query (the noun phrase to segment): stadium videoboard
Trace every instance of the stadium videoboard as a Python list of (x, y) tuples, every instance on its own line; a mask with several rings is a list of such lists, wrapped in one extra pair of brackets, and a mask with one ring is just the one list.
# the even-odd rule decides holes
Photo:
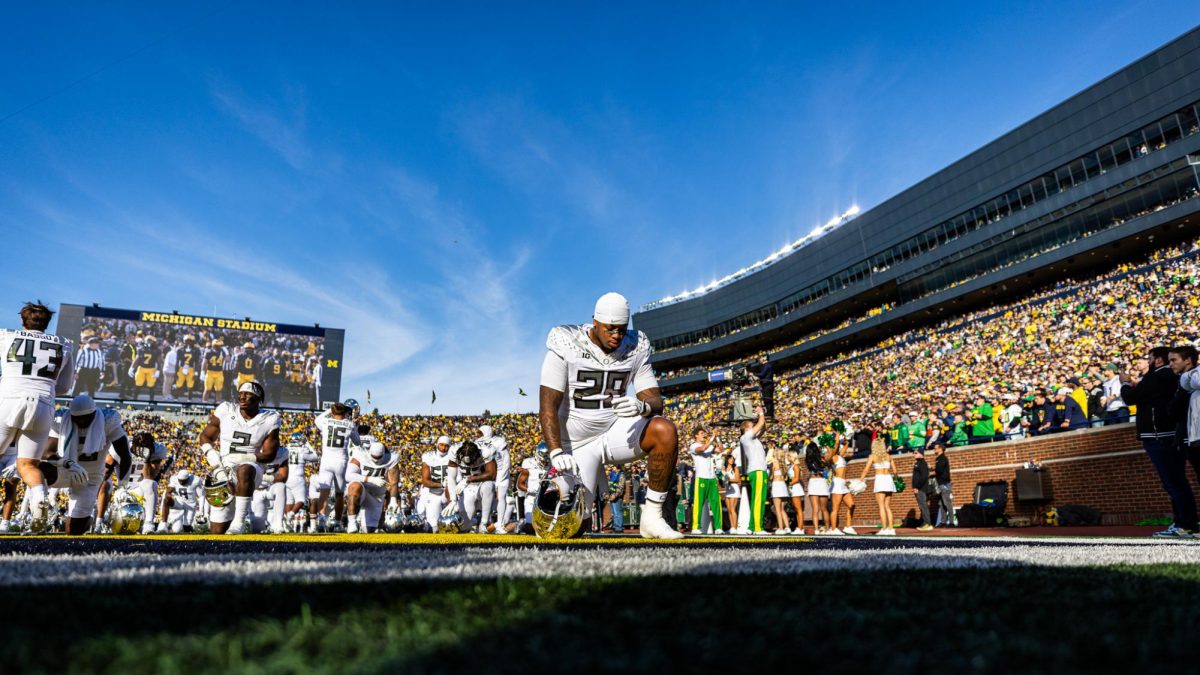
[(266, 388), (266, 406), (289, 409), (320, 409), (323, 402), (339, 400), (345, 330), (163, 312), (63, 304), (58, 315), (57, 334), (75, 342), (77, 379), (75, 393), (87, 391), (99, 400), (207, 404), (235, 400), (239, 383), (254, 378)]

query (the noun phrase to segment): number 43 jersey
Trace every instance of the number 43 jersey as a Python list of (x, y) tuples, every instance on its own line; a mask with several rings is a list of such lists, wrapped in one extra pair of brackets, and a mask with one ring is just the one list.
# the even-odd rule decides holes
[(651, 350), (649, 339), (640, 331), (629, 331), (616, 350), (608, 354), (592, 342), (588, 334), (592, 324), (557, 326), (549, 332), (547, 341), (548, 352), (543, 363), (541, 385), (566, 393), (559, 411), (564, 434), (573, 443), (595, 438), (606, 432), (617, 418), (612, 406), (612, 398), (625, 396), (631, 384), (635, 393), (659, 387), (649, 361)]
[[(262, 409), (252, 418), (248, 420), (243, 417), (237, 403), (225, 402), (219, 405), (214, 413), (220, 424), (220, 450), (223, 457), (232, 454), (253, 454), (261, 450), (264, 442), (271, 432), (280, 428), (280, 416), (276, 411)], [(255, 461), (252, 457), (248, 461)]]
[(56, 395), (66, 395), (73, 384), (75, 371), (70, 342), (56, 335), (33, 331), (0, 329), (0, 388), (0, 396), (16, 394), (29, 394), (52, 398)]

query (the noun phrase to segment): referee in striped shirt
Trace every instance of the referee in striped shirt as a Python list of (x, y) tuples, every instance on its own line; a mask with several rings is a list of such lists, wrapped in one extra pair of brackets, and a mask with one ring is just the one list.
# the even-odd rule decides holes
[(94, 397), (101, 381), (105, 366), (105, 357), (103, 352), (100, 348), (100, 342), (97, 337), (93, 336), (87, 339), (86, 346), (76, 357), (76, 382), (73, 395), (77, 396), (85, 391), (90, 396)]

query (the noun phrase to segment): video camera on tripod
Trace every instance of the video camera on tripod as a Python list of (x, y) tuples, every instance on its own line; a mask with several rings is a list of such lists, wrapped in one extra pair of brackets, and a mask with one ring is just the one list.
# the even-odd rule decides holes
[(747, 364), (740, 364), (730, 369), (730, 377), (733, 388), (732, 396), (733, 404), (728, 419), (729, 424), (736, 425), (744, 421), (757, 419), (751, 394), (756, 390), (754, 378)]

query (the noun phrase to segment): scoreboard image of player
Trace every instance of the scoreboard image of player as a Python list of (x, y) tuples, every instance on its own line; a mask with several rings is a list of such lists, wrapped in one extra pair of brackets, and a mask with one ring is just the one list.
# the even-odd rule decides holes
[(250, 320), (164, 312), (63, 304), (58, 312), (56, 333), (75, 343), (77, 376), (74, 393), (86, 392), (101, 400), (148, 402), (210, 404), (236, 400), (237, 386), (248, 380), (260, 381), (266, 392), (266, 407), (316, 411), (326, 402), (339, 400), (345, 330)]

